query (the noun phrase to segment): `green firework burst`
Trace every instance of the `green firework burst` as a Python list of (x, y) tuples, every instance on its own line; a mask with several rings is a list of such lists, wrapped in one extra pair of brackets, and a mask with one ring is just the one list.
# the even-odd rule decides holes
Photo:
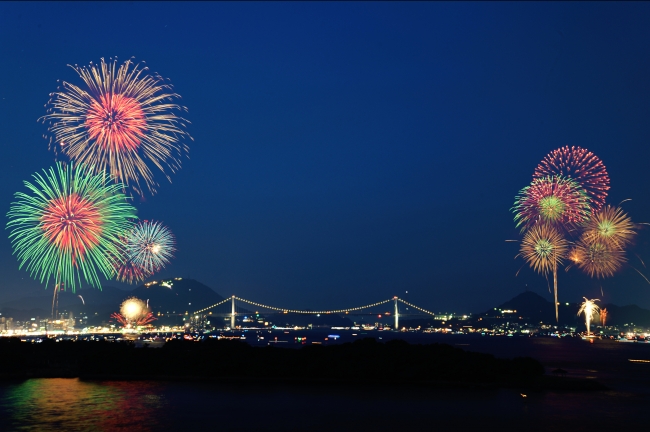
[(101, 289), (99, 273), (109, 279), (115, 274), (115, 257), (120, 255), (119, 236), (132, 227), (131, 219), (136, 219), (136, 209), (127, 202), (127, 198), (122, 192), (124, 185), (112, 183), (110, 177), (104, 173), (95, 174), (88, 168), (82, 165), (72, 167), (57, 163), (53, 168), (33, 175), (34, 182), (24, 181), (29, 193), (17, 192), (8, 214), (7, 229), (12, 229), (9, 236), (21, 270), (24, 266), (32, 277), (47, 285), (52, 279), (64, 289), (70, 288), (74, 293), (77, 284), (81, 285), (82, 279), (91, 285)]

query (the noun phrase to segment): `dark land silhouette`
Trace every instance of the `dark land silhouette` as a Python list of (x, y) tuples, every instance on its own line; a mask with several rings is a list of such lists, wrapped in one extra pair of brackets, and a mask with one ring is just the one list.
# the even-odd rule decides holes
[(160, 348), (137, 348), (130, 342), (61, 341), (45, 338), (42, 343), (26, 343), (17, 338), (1, 338), (0, 343), (0, 365), (3, 379), (24, 379), (32, 377), (77, 377), (89, 379), (168, 379), (315, 385), (378, 384), (385, 385), (521, 387), (537, 389), (558, 389), (593, 390), (603, 388), (598, 383), (591, 381), (566, 379), (545, 375), (544, 367), (538, 361), (528, 357), (501, 359), (489, 354), (470, 352), (444, 344), (415, 345), (399, 339), (382, 343), (372, 338), (361, 339), (355, 342), (329, 346), (309, 345), (299, 350), (273, 347), (253, 347), (242, 341), (209, 339), (201, 342), (173, 339)]

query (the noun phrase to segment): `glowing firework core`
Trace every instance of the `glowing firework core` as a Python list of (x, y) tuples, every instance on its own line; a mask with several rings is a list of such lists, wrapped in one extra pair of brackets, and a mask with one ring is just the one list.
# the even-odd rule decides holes
[(566, 206), (561, 199), (557, 197), (552, 195), (540, 199), (539, 203), (539, 207), (540, 215), (547, 220), (552, 222), (555, 221), (560, 220), (565, 211)]
[(69, 195), (54, 198), (49, 201), (41, 217), (41, 227), (49, 241), (59, 248), (72, 252), (73, 259), (79, 258), (83, 259), (85, 252), (98, 244), (102, 230), (102, 220), (99, 210), (88, 201), (73, 192)]
[(136, 320), (147, 310), (145, 302), (139, 299), (135, 298), (128, 298), (121, 306), (120, 312), (123, 316), (130, 320)]
[(139, 102), (134, 99), (118, 94), (107, 94), (99, 95), (98, 100), (94, 100), (90, 105), (85, 122), (90, 139), (96, 140), (97, 144), (105, 150), (111, 152), (133, 151), (139, 147), (146, 130), (146, 118)]
[(536, 253), (541, 257), (550, 257), (550, 256), (553, 251), (553, 245), (546, 239), (539, 239), (535, 244), (534, 248)]
[(122, 304), (120, 310), (120, 314), (115, 313), (110, 316), (116, 319), (126, 328), (132, 328), (145, 325), (155, 320), (155, 319), (146, 302), (134, 297), (132, 297), (125, 300)]

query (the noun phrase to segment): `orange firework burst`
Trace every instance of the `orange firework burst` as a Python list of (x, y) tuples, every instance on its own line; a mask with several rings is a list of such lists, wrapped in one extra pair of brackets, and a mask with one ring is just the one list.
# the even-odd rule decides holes
[(545, 224), (541, 224), (532, 227), (529, 231), (527, 231), (521, 244), (520, 254), (529, 265), (536, 271), (540, 273), (547, 274), (555, 269), (565, 256), (567, 251), (567, 242), (557, 229)]
[(606, 308), (604, 308), (600, 310), (600, 314), (601, 324), (604, 328), (606, 325), (606, 324), (608, 312)]
[(186, 109), (172, 102), (180, 96), (171, 91), (171, 85), (164, 83), (162, 78), (148, 73), (148, 69), (129, 60), (118, 66), (116, 59), (105, 62), (103, 58), (99, 65), (91, 64), (87, 67), (72, 66), (85, 84), (85, 89), (64, 81), (57, 92), (51, 94), (48, 112), (41, 120), (49, 123), (50, 144), (56, 152), (61, 151), (75, 163), (83, 163), (93, 168), (95, 172), (106, 171), (117, 181), (131, 186), (141, 196), (145, 187), (153, 194), (157, 184), (150, 166), (159, 170), (170, 180), (167, 170), (174, 172), (180, 168), (180, 158), (189, 151), (183, 141), (191, 138), (185, 130), (186, 120), (174, 113)]
[(631, 242), (636, 233), (634, 225), (629, 217), (621, 208), (615, 208), (609, 205), (596, 212), (593, 216), (585, 225), (584, 237), (587, 242), (592, 243), (602, 242), (612, 249), (622, 249)]
[(623, 251), (619, 248), (611, 246), (604, 242), (589, 240), (583, 236), (572, 251), (570, 257), (577, 266), (591, 277), (603, 278), (614, 275), (622, 266), (626, 259)]
[(520, 254), (536, 272), (546, 274), (553, 272), (554, 292), (556, 321), (559, 321), (558, 308), (557, 269), (567, 251), (567, 242), (559, 231), (555, 228), (546, 224), (539, 224), (532, 227), (524, 236), (520, 250)]

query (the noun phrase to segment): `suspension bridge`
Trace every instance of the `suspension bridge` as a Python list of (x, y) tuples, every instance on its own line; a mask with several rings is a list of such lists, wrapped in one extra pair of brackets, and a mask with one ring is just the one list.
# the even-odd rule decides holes
[[(238, 297), (234, 295), (210, 306), (203, 308), (192, 313), (193, 316), (205, 315), (207, 313), (214, 316), (223, 316), (230, 317), (230, 328), (234, 329), (236, 317), (244, 313), (250, 314), (249, 309), (245, 312), (238, 312), (236, 303), (240, 302), (254, 307), (260, 309), (286, 314), (320, 315), (325, 314), (332, 314), (373, 315), (376, 313), (369, 313), (370, 309), (376, 307), (393, 303), (393, 308), (394, 328), (399, 330), (399, 322), (400, 316), (413, 315), (413, 313), (400, 312), (399, 303), (405, 304), (407, 311), (409, 307), (423, 314), (435, 316), (434, 313), (398, 297), (397, 296), (377, 302), (361, 306), (340, 309), (322, 310), (304, 310), (278, 307), (267, 305)], [(230, 313), (213, 314), (211, 311), (220, 306), (226, 306), (230, 302), (231, 309)]]

